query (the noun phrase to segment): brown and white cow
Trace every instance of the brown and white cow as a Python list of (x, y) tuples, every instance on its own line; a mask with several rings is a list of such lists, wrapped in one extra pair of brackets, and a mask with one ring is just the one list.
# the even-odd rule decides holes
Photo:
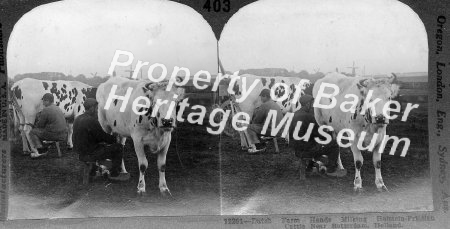
[[(386, 135), (386, 127), (392, 118), (385, 116), (390, 114), (387, 108), (383, 114), (383, 109), (387, 103), (391, 105), (391, 99), (397, 95), (399, 86), (394, 83), (396, 76), (391, 77), (379, 78), (348, 77), (339, 73), (329, 73), (323, 78), (318, 80), (315, 84), (313, 89), (315, 118), (319, 125), (327, 125), (333, 128), (335, 134), (342, 130), (346, 129), (352, 130), (354, 134), (354, 140), (350, 140), (350, 146), (354, 157), (355, 171), (354, 188), (356, 192), (362, 190), (362, 182), (360, 173), (363, 162), (363, 158), (358, 145), (362, 144), (366, 147), (370, 147), (373, 141), (373, 162), (375, 169), (375, 184), (379, 191), (387, 190), (381, 175), (381, 155), (379, 149), (383, 140)], [(328, 95), (338, 92), (331, 85), (335, 85), (339, 90), (338, 94), (331, 96)], [(338, 164), (339, 168), (343, 169), (339, 156)], [(362, 138), (365, 141), (360, 142), (362, 132), (363, 134)], [(351, 108), (354, 112), (348, 112)], [(351, 101), (354, 100), (353, 107)], [(335, 106), (331, 107), (334, 102)], [(328, 96), (321, 96), (327, 94)], [(325, 107), (328, 106), (333, 108)]]
[(13, 84), (11, 89), (13, 104), (15, 122), (20, 125), (19, 129), (21, 133), (24, 153), (27, 154), (31, 151), (28, 145), (29, 136), (32, 126), (35, 122), (36, 116), (43, 108), (42, 98), (45, 93), (52, 93), (54, 97), (54, 104), (62, 110), (68, 122), (69, 129), (67, 143), (69, 148), (73, 148), (72, 137), (73, 130), (72, 128), (74, 118), (83, 113), (84, 113), (84, 106), (82, 105), (87, 97), (92, 97), (93, 87), (77, 81), (61, 81), (63, 80), (53, 81), (39, 80), (31, 78), (25, 78)]
[(122, 144), (124, 144), (126, 137), (131, 137), (133, 141), (135, 150), (138, 160), (140, 174), (137, 188), (140, 195), (146, 192), (145, 173), (148, 167), (148, 163), (144, 149), (144, 146), (148, 146), (148, 151), (158, 155), (157, 160), (157, 164), (159, 172), (159, 186), (160, 192), (164, 195), (170, 193), (165, 180), (166, 156), (171, 140), (171, 133), (176, 125), (176, 104), (184, 93), (184, 89), (172, 87), (168, 92), (166, 89), (168, 82), (166, 81), (155, 83), (155, 82), (131, 80), (120, 77), (111, 77), (109, 80), (99, 86), (96, 97), (99, 104), (98, 113), (98, 118), (101, 125), (105, 132), (110, 133), (116, 133), (122, 137)]
[[(288, 112), (294, 112), (300, 109), (299, 99), (306, 89), (310, 84), (310, 80), (302, 79), (295, 77), (273, 77), (257, 76), (249, 74), (239, 75), (233, 88), (236, 101), (241, 111), (247, 113), (251, 118), (255, 109), (261, 105), (260, 94), (263, 89), (273, 89), (274, 93), (274, 98), (284, 114)], [(246, 138), (246, 131), (240, 132), (241, 144), (242, 149), (248, 148), (248, 144)], [(253, 84), (255, 85), (251, 92), (245, 94), (243, 86), (245, 86), (247, 93)], [(287, 85), (287, 87), (281, 86), (280, 83)], [(237, 76), (230, 76), (232, 78)]]

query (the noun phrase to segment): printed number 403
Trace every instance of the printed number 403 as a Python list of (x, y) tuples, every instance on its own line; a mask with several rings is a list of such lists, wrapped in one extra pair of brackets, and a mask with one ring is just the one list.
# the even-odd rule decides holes
[(212, 9), (215, 12), (221, 12), (219, 11), (228, 12), (230, 11), (230, 0), (207, 0), (203, 6), (203, 9), (206, 9), (209, 13)]

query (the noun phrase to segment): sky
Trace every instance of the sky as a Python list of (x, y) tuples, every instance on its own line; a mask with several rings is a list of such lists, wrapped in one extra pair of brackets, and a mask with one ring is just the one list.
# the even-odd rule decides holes
[[(18, 74), (44, 72), (60, 72), (73, 75), (83, 74), (89, 77), (96, 73), (100, 76), (106, 76), (116, 50), (130, 51), (134, 55), (133, 68), (139, 59), (150, 64), (159, 63), (164, 64), (168, 70), (168, 76), (172, 73), (174, 66), (189, 68), (193, 76), (198, 70), (205, 70), (217, 74), (217, 41), (210, 26), (203, 17), (188, 6), (163, 0), (135, 0), (131, 1), (121, 0), (68, 0), (39, 6), (26, 14), (16, 24), (9, 40), (7, 56), (8, 74), (11, 78)], [(115, 67), (118, 75), (129, 76), (130, 65), (126, 67)], [(147, 76), (147, 67), (143, 68), (143, 77)], [(158, 68), (155, 73), (159, 73)]]
[(425, 27), (416, 13), (406, 5), (400, 2), (392, 0), (379, 0), (375, 1), (363, 0), (262, 0), (248, 5), (240, 9), (228, 22), (222, 32), (219, 42), (220, 59), (226, 71), (254, 68), (284, 68), (296, 71), (306, 70), (311, 73), (318, 71), (325, 73), (335, 71), (351, 73), (352, 69), (348, 68), (355, 62), (356, 74), (361, 75), (371, 75), (407, 72), (428, 72), (428, 48)]

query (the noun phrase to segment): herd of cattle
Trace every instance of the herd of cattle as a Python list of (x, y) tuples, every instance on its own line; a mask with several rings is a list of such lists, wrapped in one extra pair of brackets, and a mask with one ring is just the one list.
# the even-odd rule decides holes
[[(154, 83), (146, 81), (137, 81), (119, 77), (111, 77), (97, 88), (79, 82), (69, 81), (45, 81), (28, 78), (15, 82), (11, 88), (11, 99), (13, 106), (15, 127), (20, 130), (24, 153), (30, 153), (28, 145), (30, 131), (39, 111), (43, 109), (42, 96), (46, 93), (52, 93), (55, 98), (55, 105), (61, 108), (67, 119), (69, 131), (67, 142), (69, 148), (72, 148), (72, 124), (74, 119), (84, 112), (83, 104), (87, 97), (96, 98), (99, 103), (98, 120), (106, 133), (117, 133), (121, 138), (121, 143), (125, 144), (126, 137), (132, 138), (139, 165), (140, 173), (138, 187), (138, 193), (145, 193), (145, 174), (148, 164), (143, 146), (149, 146), (149, 151), (158, 155), (157, 162), (159, 173), (159, 186), (161, 194), (170, 194), (165, 179), (165, 165), (167, 152), (171, 141), (171, 132), (176, 125), (177, 115), (174, 106), (183, 96), (184, 89), (173, 87), (170, 91), (166, 91), (167, 82)], [(343, 89), (336, 97), (338, 103), (343, 100), (346, 93), (361, 95), (361, 102), (367, 95), (367, 91), (371, 90), (382, 100), (381, 104), (385, 103), (395, 96), (395, 92), (391, 89), (395, 78), (378, 79), (357, 77), (347, 77), (338, 73), (330, 73), (315, 83), (313, 90), (313, 96), (317, 95), (317, 88), (322, 82), (333, 83)], [(288, 99), (278, 102), (284, 112), (294, 112), (300, 108), (299, 102), (290, 102), (297, 89), (295, 86), (302, 82), (300, 78), (278, 77), (261, 77), (247, 74), (241, 76), (251, 82), (258, 78), (260, 82), (243, 102), (239, 103), (240, 109), (251, 117), (255, 107), (260, 105), (259, 95), (262, 89), (271, 88), (279, 82), (289, 85), (289, 91), (282, 87), (274, 89), (277, 96), (281, 96), (285, 93), (289, 94)], [(374, 127), (372, 120), (363, 115), (348, 115), (337, 109), (325, 109), (315, 108), (315, 116), (319, 125), (331, 125), (336, 132), (344, 128), (350, 128), (358, 134), (364, 130), (370, 134), (379, 133), (377, 145), (386, 133), (387, 122)], [(355, 190), (361, 189), (360, 171), (362, 164), (361, 152), (355, 147), (351, 147), (353, 152), (356, 171), (354, 183)], [(374, 152), (374, 162), (376, 177), (375, 183), (378, 189), (385, 188), (381, 175), (380, 166), (381, 154)], [(243, 85), (239, 79), (235, 88), (235, 95), (238, 99)], [(310, 83), (305, 83), (299, 88), (304, 91), (312, 90)], [(139, 101), (148, 103), (137, 110), (132, 108), (137, 106), (134, 101)], [(245, 133), (241, 132), (241, 145), (245, 146)], [(121, 171), (126, 171), (123, 162)], [(116, 93), (111, 93), (113, 88)], [(105, 105), (109, 108), (104, 109)]]

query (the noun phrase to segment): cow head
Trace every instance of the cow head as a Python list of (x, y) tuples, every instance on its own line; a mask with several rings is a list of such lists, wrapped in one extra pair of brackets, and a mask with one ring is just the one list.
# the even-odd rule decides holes
[(151, 106), (153, 109), (148, 112), (150, 123), (152, 126), (160, 129), (164, 131), (172, 131), (176, 126), (176, 107), (178, 103), (182, 98), (184, 93), (184, 89), (176, 87), (171, 87), (171, 90), (167, 91), (166, 89), (168, 84), (167, 80), (162, 82), (154, 83), (148, 83), (143, 87), (143, 91), (150, 100), (152, 104)]
[[(373, 108), (368, 107), (364, 115), (365, 120), (369, 123), (382, 125), (389, 123), (389, 119), (383, 114), (383, 109), (386, 103), (388, 102), (397, 95), (399, 87), (396, 83), (396, 76), (393, 72), (391, 77), (385, 78), (373, 79), (375, 78), (368, 78), (360, 80), (357, 85), (359, 90), (362, 97), (360, 104), (360, 108), (364, 107), (364, 102), (374, 102), (374, 100), (379, 100), (378, 102), (374, 103)], [(366, 101), (366, 96), (370, 96), (370, 100)], [(389, 115), (389, 111), (386, 111), (387, 115)], [(371, 95), (368, 94), (371, 93)]]

